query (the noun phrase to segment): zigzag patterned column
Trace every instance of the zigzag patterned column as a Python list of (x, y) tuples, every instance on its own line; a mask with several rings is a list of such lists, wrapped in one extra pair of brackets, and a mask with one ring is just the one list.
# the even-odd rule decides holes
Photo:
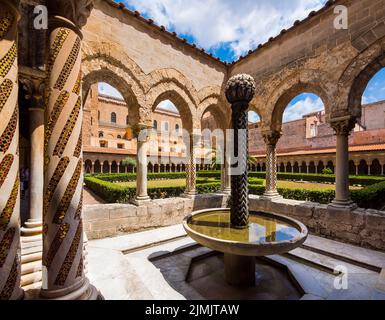
[(18, 97), (18, 73), (17, 50), (17, 32), (18, 12), (16, 6), (8, 1), (2, 0), (0, 4), (0, 119), (0, 300), (19, 299), (23, 297), (23, 292), (20, 288), (20, 219), (19, 210), (20, 204), (19, 181), (19, 153), (18, 149), (19, 139), (18, 107), (17, 103)]
[[(255, 93), (255, 86), (254, 79), (248, 75), (243, 74), (232, 77), (228, 82), (226, 88), (226, 95), (227, 99), (232, 105), (232, 124), (234, 131), (234, 154), (238, 158), (238, 162), (232, 165), (231, 187), (232, 189), (231, 214), (231, 224), (233, 228), (244, 228), (248, 227), (249, 221), (248, 179), (247, 165), (248, 163), (248, 109), (249, 103), (252, 99)], [(241, 134), (241, 129), (245, 134), (244, 139), (238, 139), (239, 134)], [(235, 169), (243, 171), (237, 175)]]
[(190, 153), (189, 162), (186, 166), (186, 187), (185, 196), (190, 197), (197, 195), (196, 184), (196, 158), (197, 140), (199, 139), (195, 139), (193, 134), (191, 134), (190, 139)]
[[(81, 83), (81, 41), (79, 28), (67, 19), (55, 16), (51, 22), (50, 45), (47, 67), (46, 99), (45, 150), (43, 225), (43, 282), (41, 294), (43, 298), (54, 299), (97, 299), (97, 293), (94, 287), (90, 285), (84, 274), (83, 244), (82, 203), (83, 177), (82, 172), (82, 106)], [(65, 6), (64, 2), (59, 2), (57, 6)]]
[(266, 183), (266, 189), (263, 197), (270, 199), (279, 198), (280, 196), (277, 190), (277, 167), (276, 146), (281, 135), (279, 132), (270, 132), (265, 134), (264, 132), (263, 137), (265, 141), (267, 150), (266, 158), (267, 162)]

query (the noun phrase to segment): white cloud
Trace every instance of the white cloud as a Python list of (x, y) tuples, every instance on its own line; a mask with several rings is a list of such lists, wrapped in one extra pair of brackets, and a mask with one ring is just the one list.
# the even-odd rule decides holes
[(214, 49), (224, 45), (230, 46), (236, 58), (261, 43), (265, 43), (272, 36), (276, 36), (284, 28), (289, 28), (295, 20), (305, 18), (310, 11), (319, 9), (327, 0), (292, 0), (288, 1), (276, 0), (244, 0), (240, 1), (228, 0), (196, 0), (192, 1), (180, 0), (125, 0), (125, 3), (152, 18), (157, 24), (165, 26), (169, 29), (175, 30), (178, 34), (182, 34), (194, 37), (197, 44), (207, 49)]
[(163, 100), (157, 107), (157, 109), (161, 109), (173, 112), (175, 112), (179, 113), (179, 112), (175, 105), (169, 100)]
[(305, 98), (299, 100), (293, 104), (288, 106), (285, 111), (284, 114), (283, 118), (283, 122), (287, 122), (296, 120), (301, 119), (304, 115), (315, 112), (324, 110), (324, 105), (322, 101), (319, 97), (314, 98), (310, 96), (306, 96)]
[(123, 97), (119, 91), (110, 85), (106, 83), (100, 82), (102, 83), (98, 83), (98, 92), (101, 94), (117, 98), (122, 99), (123, 99)]

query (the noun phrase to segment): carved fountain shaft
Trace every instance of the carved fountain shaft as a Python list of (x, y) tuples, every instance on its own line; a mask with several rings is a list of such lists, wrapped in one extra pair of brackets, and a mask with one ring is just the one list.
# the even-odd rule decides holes
[(247, 165), (248, 159), (248, 111), (249, 103), (252, 99), (256, 90), (254, 80), (251, 76), (243, 74), (232, 77), (228, 82), (226, 88), (226, 95), (227, 99), (232, 106), (232, 125), (234, 132), (234, 156), (239, 158), (237, 163), (232, 162), (231, 182), (232, 190), (231, 219), (231, 224), (233, 228), (247, 228), (249, 224), (248, 179)]

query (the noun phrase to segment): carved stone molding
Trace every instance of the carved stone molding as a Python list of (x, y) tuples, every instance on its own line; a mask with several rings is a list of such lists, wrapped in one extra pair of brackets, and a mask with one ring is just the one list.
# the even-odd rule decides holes
[(244, 103), (248, 104), (253, 98), (255, 94), (256, 90), (255, 82), (252, 76), (245, 74), (239, 74), (229, 79), (226, 86), (225, 91), (227, 100), (231, 104)]
[(37, 78), (21, 78), (20, 81), (22, 84), (27, 93), (25, 97), (26, 100), (30, 101), (29, 109), (30, 108), (35, 108), (44, 109), (44, 99), (45, 83), (43, 79)]
[(81, 29), (87, 22), (87, 20), (90, 15), (93, 8), (93, 0), (48, 0), (48, 9), (50, 13), (51, 17), (54, 16), (64, 17), (74, 23), (77, 28)]
[(282, 133), (277, 131), (273, 131), (271, 132), (263, 132), (262, 135), (264, 140), (266, 144), (267, 145), (272, 146), (276, 146), (276, 145), (281, 137), (282, 135)]
[(346, 117), (331, 119), (330, 124), (330, 125), (334, 130), (336, 133), (336, 135), (342, 135), (349, 136), (351, 132), (354, 128), (356, 124), (356, 119), (350, 116), (346, 116)]

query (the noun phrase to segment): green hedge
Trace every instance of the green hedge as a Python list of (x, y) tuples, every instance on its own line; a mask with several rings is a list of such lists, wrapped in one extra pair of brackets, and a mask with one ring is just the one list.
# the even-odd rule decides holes
[[(87, 175), (87, 177), (95, 177), (101, 180), (109, 182), (131, 182), (136, 181), (136, 174), (134, 173), (116, 173), (114, 174), (101, 174)], [(186, 173), (148, 173), (148, 180), (152, 180), (173, 179), (182, 179), (186, 178)]]
[[(295, 181), (305, 181), (319, 183), (335, 183), (335, 175), (317, 174), (286, 173), (277, 173), (278, 180)], [(355, 185), (370, 186), (385, 181), (385, 177), (377, 176), (349, 176), (350, 184)], [(203, 171), (198, 173), (198, 177), (216, 178), (220, 178), (220, 171)], [(249, 178), (264, 179), (266, 178), (266, 172), (248, 172)]]
[[(108, 203), (127, 203), (134, 199), (136, 195), (136, 188), (124, 187), (111, 182), (102, 180), (94, 176), (85, 176), (85, 183), (88, 188)], [(148, 188), (148, 194), (151, 199), (161, 199), (181, 196), (185, 191), (185, 187), (183, 186), (178, 187)], [(210, 183), (197, 184), (197, 192), (200, 194), (214, 193), (219, 191), (221, 187), (221, 182), (208, 182)]]

